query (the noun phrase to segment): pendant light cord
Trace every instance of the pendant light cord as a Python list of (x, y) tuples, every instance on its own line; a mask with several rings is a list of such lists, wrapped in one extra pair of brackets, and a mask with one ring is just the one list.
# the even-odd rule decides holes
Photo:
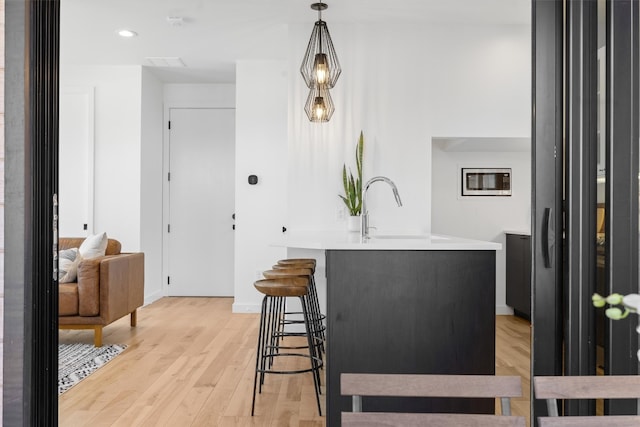
[[(323, 4), (324, 4), (321, 0), (319, 3), (320, 6), (318, 8), (318, 22), (322, 22), (322, 16)], [(322, 53), (322, 31), (319, 31), (318, 41), (319, 43), (319, 52)]]

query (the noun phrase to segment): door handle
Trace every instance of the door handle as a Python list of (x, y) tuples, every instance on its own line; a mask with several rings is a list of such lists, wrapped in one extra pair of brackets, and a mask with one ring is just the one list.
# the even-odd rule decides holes
[(555, 229), (552, 214), (553, 211), (552, 208), (545, 208), (543, 216), (542, 233), (542, 252), (544, 267), (547, 268), (552, 268), (552, 263), (553, 251), (555, 244), (555, 235), (554, 231)]

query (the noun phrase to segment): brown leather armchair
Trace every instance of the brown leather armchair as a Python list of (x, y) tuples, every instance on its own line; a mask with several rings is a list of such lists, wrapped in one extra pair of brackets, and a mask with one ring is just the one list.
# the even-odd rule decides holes
[[(78, 266), (76, 283), (59, 283), (59, 329), (94, 329), (94, 345), (98, 347), (102, 346), (102, 328), (130, 313), (130, 325), (135, 328), (137, 321), (137, 309), (143, 305), (144, 299), (144, 253), (121, 253), (121, 243), (114, 239), (109, 239), (105, 256), (89, 259), (83, 259)], [(59, 238), (59, 250), (80, 247), (85, 238)]]

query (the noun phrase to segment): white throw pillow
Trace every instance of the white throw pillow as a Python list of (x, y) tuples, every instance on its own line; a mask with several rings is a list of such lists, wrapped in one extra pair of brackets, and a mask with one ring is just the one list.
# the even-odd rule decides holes
[(59, 267), (58, 273), (59, 283), (70, 283), (75, 281), (77, 277), (77, 271), (78, 265), (82, 258), (79, 254), (77, 248), (68, 249), (59, 251)]
[(80, 246), (78, 250), (83, 259), (89, 259), (105, 255), (106, 247), (107, 249), (108, 240), (106, 232), (93, 235), (87, 237)]

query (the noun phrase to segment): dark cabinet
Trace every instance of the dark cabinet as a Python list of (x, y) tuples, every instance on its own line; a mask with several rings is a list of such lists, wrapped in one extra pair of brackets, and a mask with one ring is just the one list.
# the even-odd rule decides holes
[[(340, 373), (468, 374), (495, 375), (495, 250), (326, 250), (327, 282), (327, 351), (326, 356), (327, 426), (340, 426), (340, 413), (352, 409), (351, 397), (341, 395)], [(494, 413), (495, 399), (448, 399), (365, 397), (362, 402), (364, 411), (389, 412), (445, 412)]]
[(511, 234), (506, 234), (506, 304), (514, 309), (514, 313), (519, 316), (530, 320), (531, 314), (531, 288), (530, 284), (531, 276), (531, 239), (529, 235)]

